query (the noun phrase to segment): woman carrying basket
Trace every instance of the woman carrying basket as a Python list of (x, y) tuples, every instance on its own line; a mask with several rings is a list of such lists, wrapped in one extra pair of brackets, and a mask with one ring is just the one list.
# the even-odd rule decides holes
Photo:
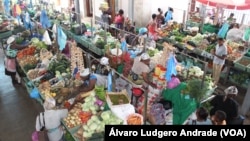
[[(29, 46), (27, 45), (20, 45), (16, 44), (15, 38), (16, 40), (15, 36), (12, 36), (8, 38), (7, 42), (7, 46), (5, 54), (6, 54), (4, 61), (5, 69), (5, 74), (11, 77), (12, 81), (13, 86), (14, 85), (19, 83), (20, 84), (21, 82), (20, 77), (16, 71), (17, 71), (16, 66), (17, 66), (16, 61), (16, 57), (18, 50), (21, 50)], [(17, 75), (17, 79), (16, 77)]]

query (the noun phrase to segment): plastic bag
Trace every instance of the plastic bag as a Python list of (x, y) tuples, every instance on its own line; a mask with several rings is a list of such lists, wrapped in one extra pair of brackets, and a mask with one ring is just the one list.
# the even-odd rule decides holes
[(38, 89), (36, 88), (35, 88), (31, 91), (30, 96), (30, 97), (36, 99), (40, 97), (40, 94)]
[(180, 83), (180, 80), (176, 77), (172, 77), (170, 81), (168, 82), (167, 83), (167, 88), (169, 89), (173, 89), (177, 87)]
[(151, 123), (151, 124), (156, 125), (161, 125), (165, 124), (165, 110), (162, 104), (158, 103), (157, 104), (153, 104), (150, 109), (149, 118), (149, 119)]
[(47, 30), (46, 30), (43, 35), (43, 39), (42, 42), (43, 40), (45, 44), (48, 45), (52, 45), (52, 43), (49, 35)]

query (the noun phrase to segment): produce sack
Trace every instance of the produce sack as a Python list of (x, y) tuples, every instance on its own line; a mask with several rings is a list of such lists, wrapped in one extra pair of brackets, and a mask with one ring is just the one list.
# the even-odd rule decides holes
[(160, 103), (155, 103), (157, 104), (153, 104), (150, 109), (150, 111), (148, 115), (149, 120), (152, 125), (164, 125), (165, 123), (165, 110), (162, 104)]
[(168, 82), (167, 83), (167, 88), (169, 89), (173, 89), (177, 87), (180, 83), (180, 80), (176, 77), (172, 77), (170, 81)]
[(44, 41), (46, 45), (52, 45), (52, 43), (49, 35), (47, 30), (46, 30), (43, 35), (43, 40), (41, 41)]
[(31, 91), (30, 96), (31, 98), (36, 99), (40, 97), (40, 94), (38, 89), (36, 88), (35, 88)]

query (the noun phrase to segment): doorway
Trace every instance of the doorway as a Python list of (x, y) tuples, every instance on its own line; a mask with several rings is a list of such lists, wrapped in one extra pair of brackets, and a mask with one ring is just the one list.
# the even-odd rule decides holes
[(92, 17), (93, 15), (93, 9), (92, 0), (86, 0), (86, 7), (87, 13), (87, 17)]

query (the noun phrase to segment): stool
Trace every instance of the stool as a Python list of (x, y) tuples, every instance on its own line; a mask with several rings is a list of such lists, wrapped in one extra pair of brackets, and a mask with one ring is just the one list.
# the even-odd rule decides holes
[(135, 96), (135, 105), (133, 106), (137, 107), (138, 101), (139, 99), (142, 95), (144, 93), (142, 89), (138, 88), (132, 88), (132, 93), (131, 100), (131, 104), (133, 104), (133, 99)]

